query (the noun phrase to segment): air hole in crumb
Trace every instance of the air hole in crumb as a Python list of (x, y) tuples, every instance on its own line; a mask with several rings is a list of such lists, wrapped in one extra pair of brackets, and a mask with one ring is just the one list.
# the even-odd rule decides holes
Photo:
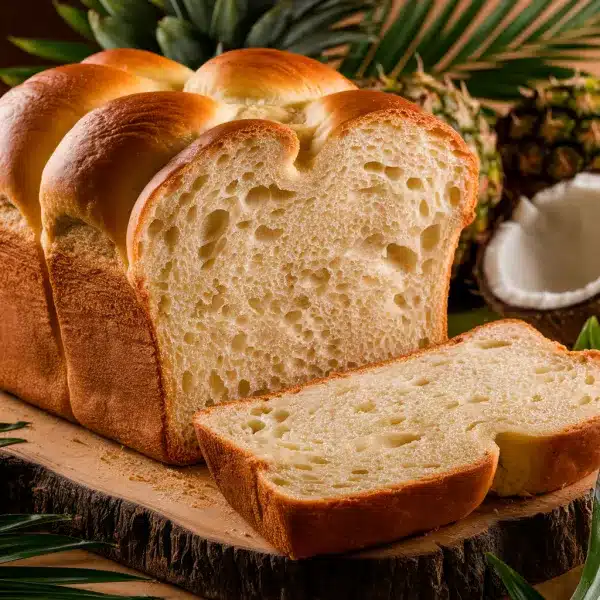
[(280, 208), (282, 209), (278, 209), (271, 211), (271, 216), (274, 217), (279, 217), (284, 215), (286, 211), (284, 210), (286, 209)]
[(294, 463), (293, 465), (295, 469), (307, 471), (311, 471), (313, 468), (311, 465), (303, 463)]
[(223, 381), (216, 371), (213, 370), (209, 378), (209, 385), (211, 389), (215, 395), (220, 396), (226, 394), (227, 390), (225, 386)]
[(485, 421), (475, 421), (467, 426), (466, 431), (470, 431), (472, 430), (479, 425), (485, 423)]
[(186, 332), (184, 335), (184, 342), (189, 344), (193, 344), (195, 341), (195, 334), (191, 332)]
[(476, 394), (469, 398), (468, 402), (477, 404), (478, 403), (482, 403), (489, 402), (490, 399), (489, 396), (484, 395), (480, 394)]
[(273, 184), (269, 187), (269, 191), (272, 199), (276, 202), (282, 202), (287, 201), (296, 196), (295, 192), (287, 190), (282, 189), (277, 186)]
[(242, 332), (236, 335), (235, 335), (232, 341), (231, 346), (234, 351), (239, 352), (243, 351), (246, 347), (247, 337), (245, 333)]
[(272, 229), (264, 225), (260, 225), (255, 231), (255, 235), (256, 239), (260, 241), (265, 242), (273, 241), (280, 237), (283, 233), (283, 229)]
[(423, 230), (421, 234), (421, 246), (425, 251), (429, 251), (436, 247), (440, 240), (440, 233), (441, 229), (439, 224), (435, 224), (430, 226)]
[(371, 161), (364, 164), (364, 170), (370, 172), (383, 172), (385, 168), (383, 164), (379, 162), (375, 161)]
[(589, 385), (590, 385), (594, 384), (595, 380), (595, 378), (593, 375), (589, 374), (587, 376), (586, 374), (585, 383)]
[(172, 225), (164, 234), (164, 239), (167, 246), (170, 252), (172, 252), (179, 238), (180, 233), (178, 227)]
[(196, 220), (197, 214), (197, 208), (195, 205), (190, 207), (186, 215), (186, 218), (187, 222), (192, 222)]
[(427, 337), (423, 337), (425, 338), (420, 338), (418, 342), (418, 346), (420, 349), (427, 348), (430, 344), (430, 339)]
[(232, 194), (236, 191), (238, 184), (238, 180), (236, 179), (232, 181), (226, 186), (225, 190), (227, 194)]
[(258, 298), (250, 298), (248, 301), (249, 305), (257, 312), (260, 314), (264, 314), (264, 309), (261, 300)]
[(248, 381), (243, 379), (239, 381), (238, 388), (238, 395), (241, 397), (246, 397), (249, 395), (250, 389), (250, 385)]
[(273, 409), (269, 406), (265, 404), (261, 404), (261, 405), (254, 407), (251, 409), (250, 414), (254, 415), (255, 416), (260, 416), (264, 414), (269, 414)]
[(192, 186), (193, 191), (197, 191), (199, 190), (204, 186), (208, 179), (208, 175), (202, 175), (198, 177), (197, 177)]
[(278, 438), (278, 439), (282, 438), (284, 434), (290, 431), (289, 427), (283, 424), (280, 424), (273, 429), (273, 437)]
[(386, 166), (384, 171), (386, 176), (391, 180), (396, 181), (400, 179), (403, 175), (403, 170), (399, 167), (394, 167), (388, 166), (387, 168)]
[(492, 349), (506, 347), (511, 346), (511, 342), (503, 340), (496, 340), (490, 339), (492, 340), (481, 340), (476, 342), (477, 346), (482, 349)]
[(419, 209), (420, 214), (424, 217), (428, 217), (430, 213), (429, 207), (428, 203), (424, 200), (422, 200), (420, 204)]
[(187, 394), (190, 393), (193, 388), (194, 380), (193, 382), (193, 377), (192, 373), (186, 370), (182, 376), (182, 388), (183, 392)]
[(430, 379), (429, 379), (425, 377), (421, 377), (417, 379), (413, 384), (415, 386), (421, 387), (429, 384), (430, 383), (431, 383)]
[(451, 410), (456, 408), (460, 405), (458, 401), (455, 401), (451, 402), (445, 406), (446, 409)]
[(166, 314), (169, 310), (171, 306), (171, 301), (169, 297), (167, 296), (161, 296), (161, 297), (158, 304), (159, 312), (163, 314)]
[(317, 464), (323, 465), (330, 464), (328, 460), (320, 456), (313, 456), (309, 457), (310, 462)]
[(215, 240), (222, 236), (229, 224), (229, 212), (222, 209), (217, 209), (210, 213), (203, 222), (202, 229), (202, 234), (203, 238), (210, 241)]
[(435, 262), (435, 260), (433, 259), (428, 259), (423, 262), (422, 266), (422, 270), (423, 274), (428, 275), (432, 273)]
[(278, 409), (273, 413), (273, 417), (276, 421), (280, 423), (286, 420), (290, 415), (290, 414), (287, 410), (283, 409)]
[(592, 402), (592, 398), (591, 396), (586, 394), (579, 400), (579, 405), (581, 406), (586, 405)]
[(271, 480), (275, 485), (283, 487), (288, 486), (290, 482), (280, 477), (275, 477)]
[(369, 412), (373, 412), (376, 408), (375, 404), (370, 400), (363, 402), (355, 406), (354, 411), (358, 413), (363, 412), (367, 413)]
[(417, 254), (408, 247), (391, 243), (386, 248), (386, 259), (391, 265), (397, 269), (409, 272), (413, 272), (417, 263)]
[(225, 163), (229, 161), (230, 157), (228, 154), (222, 154), (217, 160), (217, 165), (220, 166), (224, 165)]
[(424, 186), (423, 185), (423, 181), (419, 178), (412, 177), (407, 180), (406, 184), (408, 188), (408, 189), (415, 190), (422, 190)]
[(407, 303), (405, 296), (402, 294), (396, 294), (394, 297), (394, 302), (397, 306), (402, 307), (406, 307)]
[(284, 317), (286, 321), (290, 323), (294, 323), (298, 321), (302, 318), (302, 312), (298, 310), (294, 311), (291, 311), (287, 313), (286, 313), (285, 317)]
[(148, 228), (148, 233), (150, 237), (155, 237), (162, 229), (164, 225), (163, 221), (159, 219), (154, 219), (150, 224)]
[(449, 195), (449, 201), (451, 206), (456, 207), (460, 203), (461, 199), (461, 193), (459, 188), (455, 186), (451, 186), (448, 193)]
[(531, 401), (534, 402), (539, 402), (543, 400), (542, 396), (540, 394), (536, 394), (532, 396)]
[(249, 228), (252, 222), (253, 221), (247, 220), (245, 221), (241, 221), (236, 224), (236, 227), (243, 230)]
[(246, 424), (252, 431), (253, 435), (254, 434), (260, 431), (266, 427), (265, 423), (262, 420), (258, 419), (250, 419)]
[(367, 469), (357, 468), (359, 469), (355, 469), (350, 472), (354, 475), (365, 475), (369, 473), (369, 470)]
[(336, 489), (341, 489), (345, 488), (352, 487), (351, 484), (347, 483), (337, 483), (332, 485), (332, 487)]
[(383, 446), (389, 448), (395, 448), (403, 446), (413, 442), (421, 440), (422, 436), (414, 434), (406, 433), (389, 433), (381, 436), (381, 441)]

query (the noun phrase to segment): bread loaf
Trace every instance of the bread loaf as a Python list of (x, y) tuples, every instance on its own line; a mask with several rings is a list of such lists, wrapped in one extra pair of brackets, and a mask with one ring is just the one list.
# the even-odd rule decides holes
[(505, 321), (487, 325), (437, 348), (323, 380), (277, 394), (207, 409), (196, 416), (195, 424), (202, 451), (217, 484), (231, 505), (280, 551), (297, 558), (322, 553), (340, 552), (389, 541), (456, 521), (476, 509), (490, 489), (499, 495), (526, 495), (551, 491), (579, 480), (600, 467), (600, 351), (569, 352), (519, 321)]
[[(152, 55), (126, 50), (103, 52), (72, 68), (89, 69), (142, 83), (127, 93), (113, 91), (93, 112), (80, 111), (45, 165), (39, 195), (43, 225), (41, 239), (56, 310), (56, 355), (67, 364), (71, 411), (83, 425), (164, 461), (183, 464), (201, 457), (191, 422), (194, 412), (204, 406), (297, 384), (328, 373), (380, 360), (445, 339), (448, 274), (460, 229), (472, 219), (476, 193), (476, 160), (455, 131), (397, 96), (361, 91), (338, 73), (311, 59), (277, 51), (251, 49), (226, 53), (205, 64), (193, 75), (177, 64), (165, 72)], [(185, 79), (185, 92), (177, 91)]]
[[(0, 100), (0, 304), (2, 311), (0, 322), (0, 388), (7, 390), (39, 406), (71, 419), (65, 365), (57, 322), (45, 263), (40, 245), (41, 219), (39, 196), (40, 179), (45, 165), (57, 145), (73, 125), (86, 113), (114, 98), (139, 92), (171, 88), (172, 72), (190, 71), (174, 62), (148, 52), (115, 50), (101, 54), (115, 66), (122, 64), (123, 55), (137, 57), (136, 65), (127, 72), (94, 64), (94, 56), (86, 60), (91, 64), (66, 66), (42, 72), (5, 94)], [(147, 69), (141, 69), (143, 77), (136, 75), (136, 70), (148, 63), (155, 68), (155, 80), (149, 79)]]

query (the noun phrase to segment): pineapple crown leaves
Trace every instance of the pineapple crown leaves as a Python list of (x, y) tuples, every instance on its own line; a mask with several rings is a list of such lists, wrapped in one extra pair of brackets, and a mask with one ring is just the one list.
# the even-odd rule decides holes
[[(141, 596), (123, 596), (67, 587), (72, 584), (91, 584), (113, 582), (145, 581), (147, 578), (119, 572), (91, 569), (64, 567), (4, 566), (10, 562), (77, 549), (96, 549), (111, 546), (106, 543), (80, 540), (69, 536), (38, 532), (45, 527), (70, 521), (71, 517), (67, 515), (49, 514), (0, 514), (0, 597), (9, 600), (28, 600), (32, 599), (59, 600), (74, 600), (86, 598), (104, 600), (150, 600), (157, 597)], [(14, 423), (0, 423), (0, 434), (28, 427), (28, 422), (21, 421)], [(25, 442), (23, 438), (0, 438), (0, 447)]]
[(376, 45), (354, 44), (340, 69), (344, 75), (351, 77), (376, 77), (378, 66), (392, 78), (418, 70), (418, 55), (425, 71), (438, 76), (449, 75), (455, 81), (464, 80), (471, 94), (476, 97), (502, 101), (517, 100), (520, 96), (520, 89), (536, 81), (553, 77), (560, 79), (571, 77), (575, 70), (560, 65), (562, 61), (576, 62), (589, 59), (582, 50), (595, 50), (599, 48), (598, 38), (600, 34), (600, 0), (568, 0), (563, 3), (555, 3), (544, 0), (531, 0), (524, 9), (518, 7), (518, 0), (471, 0), (466, 4), (457, 0), (405, 0), (396, 16)]
[[(342, 45), (373, 42), (376, 38), (370, 33), (374, 26), (365, 20), (361, 20), (360, 15), (373, 9), (378, 0), (79, 0), (79, 5), (53, 0), (54, 7), (63, 20), (86, 41), (78, 42), (10, 37), (10, 41), (26, 52), (52, 62), (63, 63), (78, 62), (100, 49), (130, 47), (158, 52), (195, 70), (214, 55), (230, 49), (246, 47), (271, 47), (307, 55), (325, 61), (333, 59), (327, 51)], [(16, 85), (47, 66), (34, 67), (13, 67), (0, 69), (0, 78), (9, 85)]]

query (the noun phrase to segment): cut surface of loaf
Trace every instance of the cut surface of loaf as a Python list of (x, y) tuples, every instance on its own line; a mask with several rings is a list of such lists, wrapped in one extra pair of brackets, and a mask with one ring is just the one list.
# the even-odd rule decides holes
[[(387, 95), (346, 90), (294, 108), (255, 106), (239, 108), (244, 117), (212, 128), (164, 169), (147, 188), (133, 210), (128, 232), (129, 276), (144, 297), (156, 333), (167, 399), (167, 440), (187, 454), (197, 447), (191, 420), (196, 409), (229, 400), (273, 391), (337, 371), (392, 357), (445, 339), (448, 274), (458, 234), (472, 214), (475, 164), (454, 136), (406, 103)], [(269, 120), (246, 117), (269, 116)]]
[(200, 444), (211, 472), (228, 501), (278, 549), (295, 557), (348, 550), (387, 541), (452, 522), (465, 516), (480, 504), (490, 488), (500, 495), (523, 495), (551, 491), (578, 480), (600, 466), (600, 352), (569, 352), (521, 322), (504, 320), (478, 329), (437, 348), (327, 379), (273, 396), (215, 407), (197, 414), (195, 424)]
[[(75, 419), (88, 428), (166, 462), (185, 464), (201, 459), (192, 424), (194, 411), (220, 402), (277, 390), (446, 339), (446, 300), (450, 266), (460, 230), (472, 219), (476, 195), (476, 160), (455, 130), (396, 96), (361, 90), (334, 70), (312, 59), (275, 50), (249, 49), (225, 53), (204, 64), (196, 73), (152, 53), (122, 49), (102, 52), (59, 72), (63, 84), (51, 94), (55, 101), (68, 86), (81, 91), (80, 71), (102, 73), (107, 80), (80, 102), (67, 130), (56, 130), (50, 157), (45, 155), (39, 192), (46, 287), (54, 302), (57, 355), (66, 362), (70, 404)], [(132, 89), (124, 90), (107, 79), (133, 80)], [(74, 108), (67, 102), (57, 103), (70, 115)], [(57, 70), (44, 75), (54, 81)]]

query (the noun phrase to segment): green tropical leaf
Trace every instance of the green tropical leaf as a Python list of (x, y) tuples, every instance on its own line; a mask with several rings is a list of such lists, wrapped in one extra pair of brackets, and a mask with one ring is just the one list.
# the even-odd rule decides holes
[(15, 423), (0, 423), (0, 433), (20, 429), (27, 427), (30, 423), (28, 422), (23, 421), (19, 421)]
[(160, 21), (157, 28), (156, 37), (161, 50), (164, 55), (191, 68), (196, 68), (213, 55), (209, 44), (201, 38), (198, 33), (190, 23), (176, 17), (171, 16), (167, 16)]
[(0, 448), (5, 447), (16, 444), (26, 442), (27, 440), (20, 438), (0, 438)]
[(46, 64), (45, 66), (36, 66), (10, 67), (0, 68), (0, 80), (4, 82), (7, 85), (12, 87), (22, 83), (35, 74), (49, 68)]
[(152, 598), (159, 600), (155, 597), (143, 596), (129, 596), (125, 597), (117, 595), (91, 591), (88, 590), (64, 587), (42, 583), (19, 582), (3, 581), (0, 590), (0, 599), (6, 600), (14, 598), (18, 600), (38, 599), (49, 600), (68, 600), (80, 598), (95, 598), (105, 600), (122, 600), (125, 598), (139, 600), (148, 600)]
[(508, 591), (511, 600), (544, 600), (543, 596), (538, 592), (519, 574), (490, 552), (485, 555), (489, 564), (494, 567)]
[(53, 0), (53, 4), (56, 11), (69, 26), (83, 37), (91, 41), (94, 41), (93, 32), (89, 24), (86, 12), (69, 4), (58, 2), (57, 0)]
[(84, 584), (114, 582), (139, 581), (148, 581), (149, 578), (116, 571), (111, 571), (81, 568), (41, 567), (18, 566), (14, 567), (4, 566), (0, 568), (0, 580), (2, 586), (6, 580), (37, 583), (58, 584)]
[(374, 41), (374, 36), (366, 33), (358, 26), (356, 27), (348, 27), (338, 30), (317, 32), (287, 47), (288, 51), (309, 56), (315, 56), (327, 49), (346, 44), (350, 44), (362, 41)]
[(415, 38), (415, 32), (418, 32), (433, 6), (433, 0), (407, 0), (395, 21), (381, 41), (375, 53), (369, 74), (376, 75), (376, 66), (379, 65), (387, 73), (391, 73), (405, 56), (407, 51)]
[(597, 600), (600, 596), (600, 475), (597, 480), (594, 492), (594, 505), (590, 538), (587, 557), (579, 584), (570, 600)]
[[(513, 16), (518, 0), (471, 0), (465, 3), (454, 0), (435, 2), (428, 0), (405, 0), (396, 18), (383, 37), (374, 53), (370, 49), (360, 48), (362, 55), (371, 58), (367, 66), (357, 58), (343, 62), (342, 71), (346, 76), (376, 76), (380, 70), (393, 77), (416, 70), (419, 66), (418, 55), (425, 70), (437, 76), (448, 76), (456, 82), (464, 80), (470, 93), (474, 96), (496, 100), (513, 100), (519, 98), (521, 88), (534, 85), (537, 80), (570, 77), (575, 69), (568, 69), (556, 61), (569, 60), (574, 63), (590, 59), (589, 51), (598, 50), (600, 37), (600, 0), (569, 0), (558, 8), (546, 0), (532, 0)], [(513, 18), (507, 21), (510, 12)]]
[(210, 28), (212, 11), (212, 3), (208, 0), (180, 0), (182, 5), (185, 7), (190, 20), (202, 33), (207, 34), (210, 32)]
[(292, 4), (291, 0), (283, 0), (264, 13), (261, 18), (256, 21), (252, 27), (245, 41), (245, 47), (267, 47), (273, 44), (284, 32), (292, 17)]
[(53, 61), (64, 63), (70, 63), (79, 62), (88, 56), (93, 53), (93, 49), (85, 43), (53, 40), (24, 38), (9, 36), (8, 40), (21, 49), (29, 54)]
[(108, 14), (104, 7), (100, 1), (101, 0), (81, 0), (82, 4), (89, 9), (94, 11), (103, 16), (105, 16)]
[(285, 48), (299, 41), (316, 30), (326, 29), (354, 13), (356, 4), (352, 3), (338, 3), (333, 6), (315, 13), (307, 16), (290, 27), (281, 41), (281, 47)]
[(235, 40), (237, 25), (240, 21), (237, 0), (216, 0), (211, 20), (210, 31), (212, 37), (226, 44), (233, 44)]
[(126, 21), (138, 27), (149, 27), (156, 23), (158, 16), (157, 10), (151, 3), (146, 0), (100, 0), (100, 2), (110, 16), (114, 17), (122, 21)]
[(71, 517), (67, 515), (51, 514), (7, 514), (0, 516), (0, 534), (37, 527), (37, 528), (53, 523), (69, 521)]
[(47, 554), (76, 549), (90, 549), (106, 547), (106, 543), (81, 540), (67, 536), (48, 534), (33, 534), (4, 534), (0, 536), (0, 564)]
[(595, 349), (600, 350), (600, 324), (596, 316), (592, 316), (585, 323), (574, 345), (573, 350), (579, 351), (589, 349)]
[(139, 48), (154, 51), (158, 50), (158, 46), (154, 38), (153, 31), (140, 30), (136, 25), (118, 19), (112, 16), (104, 16), (94, 11), (90, 11), (88, 16), (90, 24), (96, 39), (102, 48), (106, 49), (117, 48)]

